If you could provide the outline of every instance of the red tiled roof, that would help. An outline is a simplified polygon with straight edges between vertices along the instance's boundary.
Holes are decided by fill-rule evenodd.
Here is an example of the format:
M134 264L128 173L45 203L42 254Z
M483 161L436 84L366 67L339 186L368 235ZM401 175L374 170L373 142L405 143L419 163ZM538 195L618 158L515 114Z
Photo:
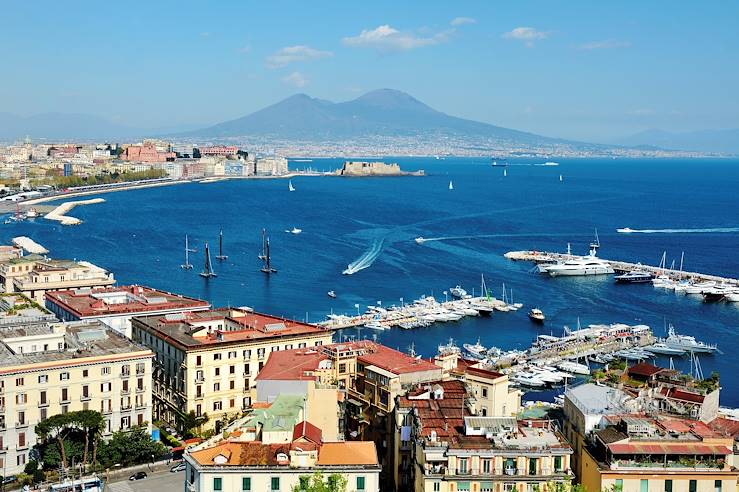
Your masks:
M671 442L651 443L613 443L608 445L609 450L616 455L643 454L710 455L728 455L732 454L732 450L724 445L714 445L698 443Z
M700 394L687 391L672 387L663 387L660 392L665 396L669 398L674 399L695 403L703 403L705 397Z
M327 356L315 350L302 348L304 349L299 349L271 352L269 358L257 376L255 380L316 380L316 376L309 373L317 370L321 360L327 359Z
M53 291L46 293L46 299L60 308L80 318L125 314L145 315L151 313L166 311L182 311L206 309L211 306L207 301L159 290L149 287L134 285L114 287L116 286L99 287L91 289L76 289ZM106 295L110 296L116 294L126 297L126 302L107 303L101 298L95 296Z
M358 360L366 365L373 365L398 375L403 374L438 370L441 376L441 367L422 359L417 359L406 354L380 344L372 343L365 354L359 356Z
M318 444L322 443L322 430L309 422L305 421L305 420L295 425L293 432L293 441L295 441L302 438L313 443Z
M491 371L479 368L473 367L467 367L466 373L496 379L505 375L501 373L496 371Z
M712 429L721 434L727 436L735 437L739 436L739 421L727 418L722 417L718 417L712 421L708 423L708 424Z
M664 370L663 369L652 364L644 362L641 362L629 368L628 371L629 375L634 375L646 377L650 377Z

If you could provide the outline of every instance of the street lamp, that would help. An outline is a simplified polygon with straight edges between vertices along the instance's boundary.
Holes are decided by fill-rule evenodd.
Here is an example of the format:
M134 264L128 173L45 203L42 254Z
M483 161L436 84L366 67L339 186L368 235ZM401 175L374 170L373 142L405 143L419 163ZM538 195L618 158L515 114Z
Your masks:
M448 293L445 289L445 291L443 291L443 293L445 297L445 302L448 302Z

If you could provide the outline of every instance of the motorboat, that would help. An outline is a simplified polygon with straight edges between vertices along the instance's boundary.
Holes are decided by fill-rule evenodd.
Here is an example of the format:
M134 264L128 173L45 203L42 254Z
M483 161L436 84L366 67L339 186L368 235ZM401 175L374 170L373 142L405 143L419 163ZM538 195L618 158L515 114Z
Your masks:
M470 306L462 306L457 308L457 310L463 313L467 316L477 316L480 314L478 310Z
M438 346L438 351L440 354L459 353L461 352L458 346L454 342L454 341L451 337L447 344L443 344Z
M705 302L717 302L723 300L727 294L734 292L735 288L724 285L718 285L718 286L705 290L702 294Z
M666 275L662 274L657 276L656 278L652 279L652 283L655 288L674 288L675 281L670 277Z
M546 268L546 273L553 277L558 276L579 276L594 275L611 274L615 273L613 268L609 263L594 256L589 256L584 258L571 259L561 263L552 265Z
M564 378L543 368L535 366L529 366L528 371L546 383L553 384L557 384L563 382Z
M531 320L535 322L542 323L545 321L545 316L541 309L537 308L532 308L528 315Z
M572 361L567 360L563 360L554 365L554 366L563 371L568 372L573 374L586 375L590 375L590 370L588 366Z
M329 291L328 291L327 295L332 298L336 298L337 297L335 291L331 290Z
M659 342L652 345L644 347L645 350L653 354L664 355L683 355L687 352L683 349L679 348L671 347L662 342Z
M687 280L682 280L678 282L677 282L674 287L675 292L679 292L686 293L688 288L690 288L693 284L691 281Z
M510 380L524 386L535 388L539 388L545 386L546 384L539 376L531 372L525 371L520 371L510 377Z
M624 228L619 228L617 229L617 233L623 233L627 234L635 232L634 230L628 227Z
M726 301L731 302L739 302L739 290L733 290L733 291L726 293L724 297Z
M372 329L380 331L385 331L383 330L389 329L388 328L377 321L373 321L364 325L364 328Z
M417 244L423 244L426 240L425 238L421 237L418 237L414 239Z
M714 281L705 281L703 282L696 283L691 286L686 288L685 291L686 294L701 294L711 288L715 287L718 284Z
M285 230L286 233L297 234L298 234L302 233L302 229L295 227L293 227L293 228L289 230Z
M463 347L466 353L476 359L483 359L488 351L487 347L481 345L479 337L475 344L471 344L467 343L463 344Z
M452 297L460 299L467 299L472 297L460 286L458 285L450 289L450 293Z
M654 355L644 350L638 349L623 349L613 353L618 357L630 361L639 361L651 358Z
M27 210L25 214L26 218L31 219L32 219L36 218L40 216L39 212L34 208L32 207Z
M654 278L653 274L647 271L637 269L618 275L614 276L615 281L619 283L644 283L651 282Z
M676 333L673 326L670 324L668 331L668 337L661 341L669 347L682 349L687 352L702 353L712 353L717 351L718 347L715 345L711 345L701 341L697 341L693 336L681 335Z

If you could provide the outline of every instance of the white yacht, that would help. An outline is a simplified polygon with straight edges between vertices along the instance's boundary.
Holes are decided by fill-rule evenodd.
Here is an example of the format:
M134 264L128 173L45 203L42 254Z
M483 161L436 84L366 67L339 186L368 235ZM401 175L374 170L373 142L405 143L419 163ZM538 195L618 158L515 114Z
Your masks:
M426 240L425 238L421 237L418 237L414 239L417 244L423 244Z
M537 388L545 386L546 384L539 376L531 372L526 371L522 371L517 373L510 377L511 380L519 384L524 386Z
M597 258L595 249L591 249L589 255L585 257L569 259L564 262L551 265L545 267L545 272L552 276L579 276L592 275L611 274L615 273L613 268L607 261Z
M455 353L460 353L460 348L454 343L454 339L450 338L447 344L443 344L438 346L438 351L440 354Z
M617 232L620 233L632 233L635 231L632 229L627 227L625 228L621 228L617 229Z
M739 290L733 290L733 291L726 293L724 297L726 301L731 302L739 302Z
M588 366L572 361L566 360L562 360L554 366L563 371L568 372L573 374L588 375L590 374L590 370Z
M649 346L644 347L645 350L653 354L666 355L683 355L687 352L684 349L671 347L662 342L659 342Z
M476 359L483 359L486 354L488 349L480 343L479 337L476 344L471 344L467 343L463 344L463 348L467 354Z
M459 285L456 286L450 289L450 293L452 297L460 299L466 299L472 297L467 293L468 292L464 289Z
M718 284L714 281L706 281L702 282L696 283L686 288L684 292L687 294L702 294L703 292L716 286Z
M698 341L692 336L677 334L671 324L668 331L668 337L661 341L668 347L681 349L688 352L701 353L712 353L717 351L718 349L716 345L709 345L702 341Z

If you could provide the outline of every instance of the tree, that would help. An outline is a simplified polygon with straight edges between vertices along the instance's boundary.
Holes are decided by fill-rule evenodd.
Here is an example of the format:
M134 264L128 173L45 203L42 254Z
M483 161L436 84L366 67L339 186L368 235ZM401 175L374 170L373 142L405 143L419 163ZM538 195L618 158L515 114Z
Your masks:
M207 423L209 418L206 412L200 416L196 415L195 411L191 411L185 414L184 413L180 414L179 425L179 430L185 437L185 438L194 436L193 430L199 428Z
M346 492L348 480L345 475L335 473L330 475L324 480L323 472L317 471L311 475L306 475L299 478L300 482L293 487L292 492Z
M106 468L117 464L127 466L149 462L155 459L162 457L167 451L163 444L152 440L144 427L134 427L128 430L115 432L109 440L101 443L98 455L100 461Z
M88 453L90 446L90 439L92 438L94 450L97 448L97 441L105 425L105 419L101 413L93 410L82 410L73 413L73 421L76 425L84 434L84 443L83 464L86 465L88 461Z
M56 439L59 448L62 467L66 468L66 454L65 441L66 435L70 427L70 423L69 414L56 414L36 424L35 431L38 437L43 441L50 439Z

